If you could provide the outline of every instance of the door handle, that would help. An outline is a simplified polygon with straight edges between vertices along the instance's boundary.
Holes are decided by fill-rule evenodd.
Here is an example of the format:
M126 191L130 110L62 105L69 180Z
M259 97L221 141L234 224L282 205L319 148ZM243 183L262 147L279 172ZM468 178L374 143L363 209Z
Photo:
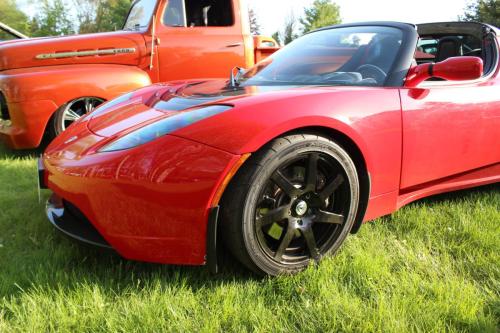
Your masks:
M241 42L237 42L239 43L235 43L227 45L226 47L229 48L241 46L244 44Z

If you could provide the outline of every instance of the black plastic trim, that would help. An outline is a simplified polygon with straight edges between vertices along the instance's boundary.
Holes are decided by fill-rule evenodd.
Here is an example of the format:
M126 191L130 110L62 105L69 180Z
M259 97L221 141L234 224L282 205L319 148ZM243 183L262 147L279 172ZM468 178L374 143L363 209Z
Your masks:
M38 162L38 176L39 188L42 189L48 189L48 187L45 181L45 169L42 158L39 158L37 164Z
M434 65L435 64L431 63L428 68L428 73L430 77L433 77L434 75Z
M54 200L55 196L54 194L51 199L47 202L46 209L46 213L49 220L54 227L67 236L78 241L99 247L110 249L111 245L107 242L97 230L84 216L76 207L66 202L63 204L57 204L58 200Z
M207 233L206 263L208 268L211 273L216 274L219 272L218 262L217 245L217 237L218 221L220 206L217 206L210 209L209 214Z

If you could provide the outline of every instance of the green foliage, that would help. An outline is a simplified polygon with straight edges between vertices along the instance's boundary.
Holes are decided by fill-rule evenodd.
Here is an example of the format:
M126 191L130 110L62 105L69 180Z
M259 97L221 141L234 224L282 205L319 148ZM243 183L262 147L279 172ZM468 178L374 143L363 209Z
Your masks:
M44 214L44 204L38 203L35 157L15 155L0 148L0 332L325 332L482 332L498 332L500 319L500 184L425 199L405 207L396 213L363 226L359 234L350 236L337 255L298 275L275 278L257 278L231 260L226 261L222 274L212 276L204 267L177 267L137 263L81 246L66 239L51 227ZM43 192L42 201L47 198L49 192Z
M78 16L79 22L79 33L88 33L110 31L118 30L122 28L131 5L131 0L75 0L75 5L80 8Z
M0 22L4 23L8 25L22 33L27 34L29 30L28 18L25 13L20 10L17 6L15 0L0 0Z
M50 36L69 35L75 33L75 26L70 16L70 7L62 0L41 0L38 4L37 14L31 19L30 26L30 35L34 37Z
M476 0L470 3L469 3L463 16L460 17L461 20L468 21L475 21L490 24L497 27L500 27L500 4L499 0Z
M275 31L277 32L273 33L271 37L280 45L282 45L280 38L281 38L280 33L279 31Z
M280 45L286 45L293 41L294 40L299 37L299 34L297 34L297 27L298 23L293 13L290 13L287 17L284 23L284 27L283 30L275 32L272 36Z
M340 7L336 4L330 0L315 0L310 8L306 8L304 11L304 17L300 21L303 26L303 34L313 30L323 27L337 24L341 23L340 11Z

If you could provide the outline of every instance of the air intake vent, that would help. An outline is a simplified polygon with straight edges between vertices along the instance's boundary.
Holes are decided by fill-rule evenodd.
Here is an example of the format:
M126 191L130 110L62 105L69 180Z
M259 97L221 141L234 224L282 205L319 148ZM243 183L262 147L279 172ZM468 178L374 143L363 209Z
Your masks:
M0 92L0 115L1 119L6 120L10 120L10 115L9 113L6 99L2 92Z

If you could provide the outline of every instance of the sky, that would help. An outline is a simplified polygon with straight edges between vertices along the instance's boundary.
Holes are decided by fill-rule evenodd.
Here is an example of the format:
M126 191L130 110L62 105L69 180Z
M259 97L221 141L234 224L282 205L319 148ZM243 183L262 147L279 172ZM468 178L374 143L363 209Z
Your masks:
M379 21L383 20L413 23L419 23L443 21L453 21L457 20L458 15L462 14L469 0L350 0L334 0L340 7L342 19L344 23L364 21ZM292 12L297 18L302 15L304 7L310 6L313 0L245 0L249 6L255 10L262 28L261 34L270 35L282 28L286 18ZM17 0L16 2L24 9L29 11L29 0ZM31 1L33 4L37 1Z
M456 21L458 16L462 13L469 0L366 0L334 0L340 6L341 16L344 23L364 21L398 21L412 23L419 23L445 21ZM262 33L269 36L282 27L287 16L292 12L298 18L303 12L303 8L309 6L314 0L247 0L248 5L255 10L262 28Z

